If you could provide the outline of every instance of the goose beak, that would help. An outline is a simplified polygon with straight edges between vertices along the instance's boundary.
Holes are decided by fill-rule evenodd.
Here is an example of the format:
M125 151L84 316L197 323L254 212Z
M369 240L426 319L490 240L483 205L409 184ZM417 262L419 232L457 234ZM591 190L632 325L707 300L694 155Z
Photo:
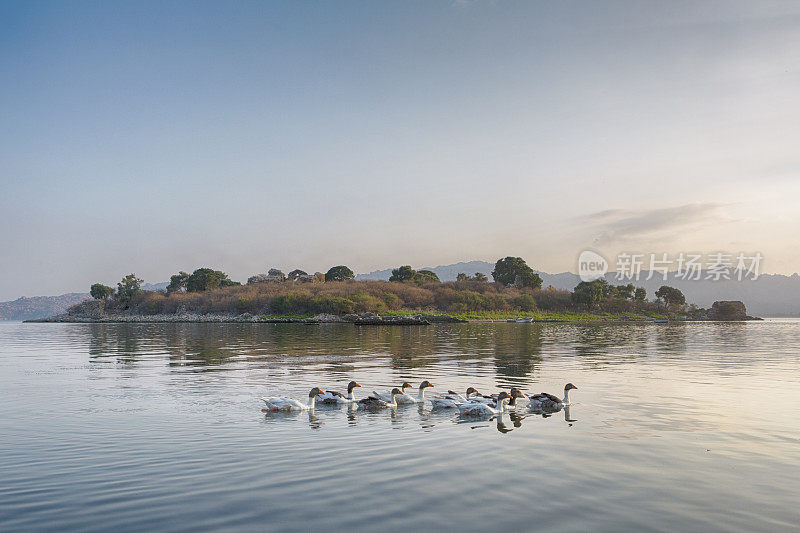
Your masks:
M362 386L358 383L356 383L355 382L354 387L360 387Z

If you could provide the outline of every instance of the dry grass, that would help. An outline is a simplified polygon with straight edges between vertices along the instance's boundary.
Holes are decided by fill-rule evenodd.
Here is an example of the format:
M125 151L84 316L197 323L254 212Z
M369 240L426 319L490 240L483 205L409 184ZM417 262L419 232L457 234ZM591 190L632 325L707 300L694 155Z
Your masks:
M494 283L469 281L417 284L411 282L348 281L317 284L269 283L229 287L203 292L164 294L153 292L143 292L135 296L130 304L132 312L140 314L172 314L180 310L198 314L220 313L264 315L333 313L338 314L370 312L381 313L401 310L463 314L487 312L531 312L540 310L554 312L587 311L571 302L569 291L549 289L539 290L511 288ZM616 300L604 303L598 311L628 312L637 311L649 311L650 304ZM109 302L106 310L114 312L114 303Z

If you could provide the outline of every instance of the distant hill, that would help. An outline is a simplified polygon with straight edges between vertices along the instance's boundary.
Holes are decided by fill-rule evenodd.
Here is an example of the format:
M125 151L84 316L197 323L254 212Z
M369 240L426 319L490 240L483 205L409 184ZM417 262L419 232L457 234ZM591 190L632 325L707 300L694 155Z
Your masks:
M730 280L712 281L708 280L688 281L668 277L665 282L658 272L650 280L646 280L649 272L642 272L639 282L632 282L637 286L645 287L648 299L653 299L655 291L661 286L665 284L679 288L686 296L687 302L696 304L701 307L710 307L716 300L741 300L746 304L748 313L752 315L774 317L800 317L800 276L796 273L790 276L763 274L755 281L741 281ZM436 273L442 281L453 281L460 272L470 275L481 272L490 278L495 264L483 261L471 261L433 267L423 267ZM553 274L537 271L543 280L543 287L553 286L558 289L572 290L580 281L579 275L568 272ZM388 280L392 269L385 269L357 275L355 279L376 280ZM605 277L610 283L617 284L629 283L615 279L616 273L610 272Z
M49 317L64 313L68 307L90 298L89 293L69 293L55 296L22 297L14 301L0 302L0 320L13 321L29 320ZM142 285L142 289L152 291L165 290L169 282L162 282L154 284L146 283Z
M434 267L424 267L416 270L430 270L436 273L441 281L455 281L458 273L464 273L471 276L478 272L481 272L491 279L491 273L494 269L494 263L490 263L483 261L472 261L468 262L461 262L449 265L445 265ZM392 273L392 268L384 270L379 270L364 274L357 274L355 280L378 280L387 281Z
M0 302L0 320L26 320L49 317L65 312L67 308L91 297L88 293L69 293L58 296L22 297L16 300L7 302Z
M151 283L145 283L140 287L144 290L157 292L160 291L165 291L170 282L161 282L153 284Z

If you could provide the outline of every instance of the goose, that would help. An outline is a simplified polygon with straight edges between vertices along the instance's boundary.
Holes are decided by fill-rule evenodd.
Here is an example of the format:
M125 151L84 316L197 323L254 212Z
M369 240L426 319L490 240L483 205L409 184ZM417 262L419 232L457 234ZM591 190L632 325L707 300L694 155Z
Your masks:
M470 401L482 403L489 405L491 407L495 408L497 403L498 397L500 393L495 393L487 396L476 392L471 398ZM509 395L510 400L508 406L512 408L516 408L516 399L520 398L524 399L528 399L528 396L524 395L518 387L511 387Z
M561 399L554 395L545 393L530 395L530 408L536 410L559 410L565 406L570 404L569 395L569 391L578 388L571 383L566 383L564 390L564 398Z
M504 391L498 395L498 402L497 407L493 407L487 404L479 402L469 402L458 406L459 411L461 416L492 416L503 412L506 407L506 403L510 397L510 395Z
M517 400L528 400L529 398L516 387L512 387L510 395L510 399L504 408L507 410L513 410L517 409L520 405Z
M323 391L318 387L314 387L309 392L307 404L293 398L281 396L271 397L265 397L261 398L266 404L266 408L261 411L297 411L314 409L315 405L316 396L323 394Z
M448 390L447 394L439 397L431 398L432 409L447 409L456 408L461 404L467 403L474 397L480 393L473 387L468 387L466 390L466 395L462 396L456 392L451 390Z
M426 388L435 386L429 381L425 380L420 383L418 390L418 393L416 397L410 395L403 392L397 396L396 400L398 404L422 404L425 402L424 393Z
M378 392L373 390L373 396L378 398L387 402L392 402L392 395L391 391L386 393ZM406 388L411 388L412 384L405 380L402 385L398 388L401 390L401 394L404 393Z
M359 407L367 409L388 408L396 408L397 406L396 397L402 393L398 387L391 390L392 401L391 402L383 400L374 396L370 396L357 401Z
M347 404L351 404L355 402L353 390L356 387L362 387L357 381L351 381L348 385L347 390L347 394L346 396L340 392L334 391L327 391L318 397L317 402L321 404L332 405Z

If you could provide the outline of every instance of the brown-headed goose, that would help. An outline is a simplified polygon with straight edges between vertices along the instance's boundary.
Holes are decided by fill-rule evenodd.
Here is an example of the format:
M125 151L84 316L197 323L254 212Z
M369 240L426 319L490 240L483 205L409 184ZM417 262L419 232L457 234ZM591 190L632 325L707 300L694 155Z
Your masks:
M362 385L355 381L351 381L348 385L347 390L347 394L346 396L340 392L327 390L317 398L317 402L321 404L331 405L346 404L350 404L355 402L353 389Z
M403 392L398 388L394 388L391 392L392 401L391 402L383 400L374 396L370 396L357 401L359 407L367 409L392 408L397 408L396 397Z
M566 383L564 390L564 398L561 399L554 395L546 393L542 393L530 395L530 408L536 410L559 410L565 406L570 404L569 391L578 388L571 383Z

